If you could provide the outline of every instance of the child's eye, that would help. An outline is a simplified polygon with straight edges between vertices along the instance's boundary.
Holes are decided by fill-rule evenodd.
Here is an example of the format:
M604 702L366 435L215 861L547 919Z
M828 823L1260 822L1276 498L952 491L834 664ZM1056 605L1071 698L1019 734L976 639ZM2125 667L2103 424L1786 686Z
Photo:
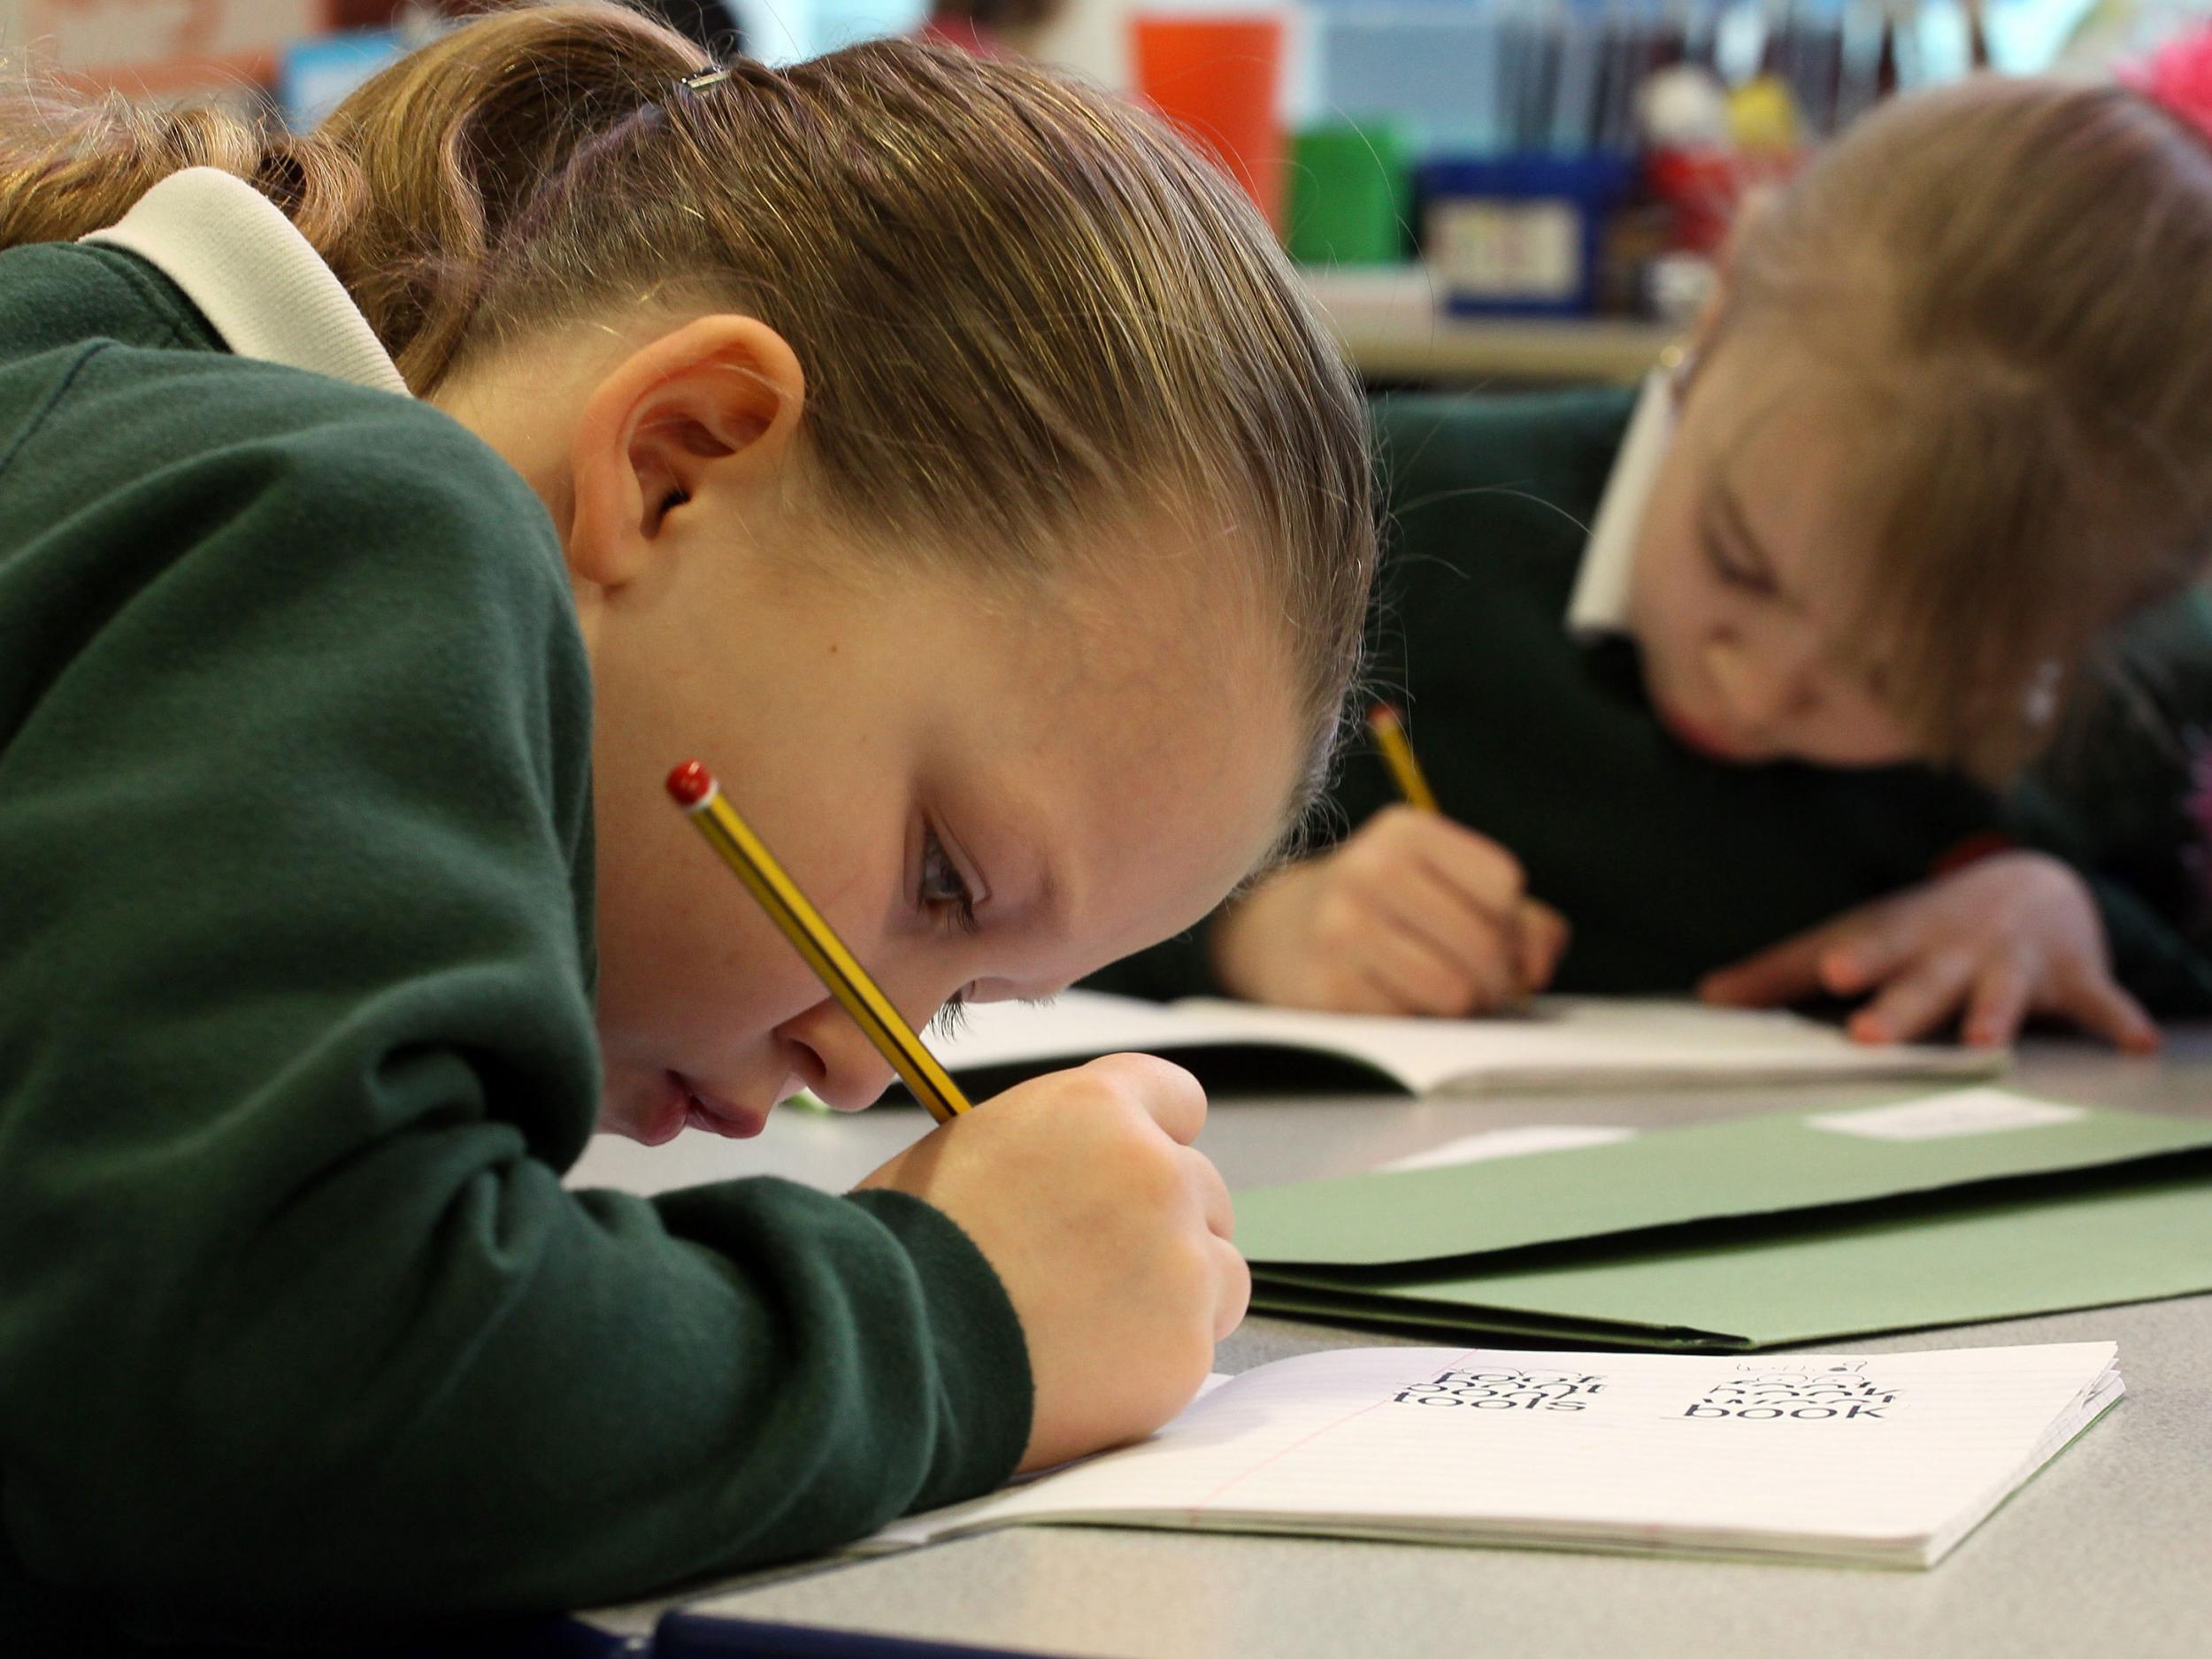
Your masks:
M946 929L973 933L978 926L972 893L956 864L951 861L933 827L925 827L918 897L920 906Z
M1771 573L1734 557L1725 549L1720 539L1709 534L1702 538L1702 545L1709 563L1718 577L1729 585L1762 596L1771 596L1778 589Z
M1699 539L1706 559L1717 576L1727 584L1759 595L1772 596L1779 590L1771 570L1765 561L1745 550L1755 545L1742 525L1740 512L1726 492L1717 488L1702 516Z

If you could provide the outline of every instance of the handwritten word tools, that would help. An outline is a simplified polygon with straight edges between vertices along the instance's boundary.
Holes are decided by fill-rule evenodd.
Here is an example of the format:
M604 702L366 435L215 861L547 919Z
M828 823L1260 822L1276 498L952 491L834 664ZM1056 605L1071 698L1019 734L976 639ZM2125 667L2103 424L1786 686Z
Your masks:
M1222 1382L1151 1438L990 1498L898 1522L859 1548L881 1552L1017 1524L1065 1523L1730 1556L1894 1568L1932 1567L2124 1394L2114 1344L2089 1343L1880 1355L1797 1354L1755 1358L1417 1348L1337 1349L1274 1362Z

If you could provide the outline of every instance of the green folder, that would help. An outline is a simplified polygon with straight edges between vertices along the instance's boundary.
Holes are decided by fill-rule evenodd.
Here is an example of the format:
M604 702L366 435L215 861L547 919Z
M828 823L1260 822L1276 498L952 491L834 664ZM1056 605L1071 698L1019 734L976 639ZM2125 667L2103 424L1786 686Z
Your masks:
M1239 1241L1256 1266L1255 1307L1267 1311L1532 1340L1668 1348L1747 1348L2212 1290L2212 1122L2053 1107L2064 1119L1933 1139L1881 1139L1832 1128L1853 1113L1780 1114L1655 1133L1610 1145L1440 1169L1302 1184L1238 1195Z

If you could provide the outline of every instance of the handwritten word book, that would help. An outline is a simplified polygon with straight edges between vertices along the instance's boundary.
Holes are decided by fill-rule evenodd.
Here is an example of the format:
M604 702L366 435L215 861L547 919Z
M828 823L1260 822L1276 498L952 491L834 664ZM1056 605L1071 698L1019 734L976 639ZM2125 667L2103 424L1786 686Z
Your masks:
M1721 1555L1906 1569L1933 1566L2124 1394L2113 1343L2086 1343L1880 1355L1679 1356L1408 1347L1325 1351L1269 1363L1212 1387L1154 1437L992 1496L898 1522L862 1548L887 1551L1023 1523L1325 1535L1458 1544Z

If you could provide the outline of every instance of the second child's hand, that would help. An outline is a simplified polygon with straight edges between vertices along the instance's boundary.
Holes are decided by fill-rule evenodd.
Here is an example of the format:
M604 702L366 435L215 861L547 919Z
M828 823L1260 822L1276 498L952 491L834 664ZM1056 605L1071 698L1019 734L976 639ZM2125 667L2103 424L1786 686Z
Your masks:
M1333 852L1278 872L1216 919L1208 936L1213 966L1227 989L1248 1001L1338 1012L1459 1017L1509 1010L1550 982L1569 939L1569 926L1557 912L1526 895L1521 866L1502 847L1435 812L1400 806L1380 811Z
M1912 1041L1957 1021L1962 1041L1978 1047L2007 1045L2032 1014L2062 1018L2131 1053L2147 1053L2159 1047L2158 1029L2140 1005L2115 980L2096 902L2080 876L2062 862L2035 852L2000 854L1916 888L1860 908L1709 977L1698 989L1706 1001L1737 1006L1778 1006L1822 995L1868 998L1848 1022L1852 1036L1870 1044Z

